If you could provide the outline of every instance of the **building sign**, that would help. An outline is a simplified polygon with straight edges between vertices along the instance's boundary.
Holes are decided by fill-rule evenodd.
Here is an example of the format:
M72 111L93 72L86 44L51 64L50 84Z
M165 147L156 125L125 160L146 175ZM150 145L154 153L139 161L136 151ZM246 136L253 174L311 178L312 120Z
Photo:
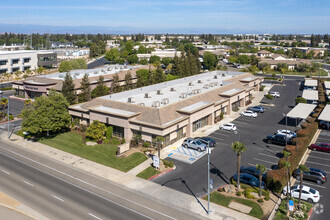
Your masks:
M37 90L39 89L37 87L25 86L26 89Z
M158 169L159 169L159 158L157 156L153 156L153 166Z
M289 211L293 211L294 204L293 200L289 200Z

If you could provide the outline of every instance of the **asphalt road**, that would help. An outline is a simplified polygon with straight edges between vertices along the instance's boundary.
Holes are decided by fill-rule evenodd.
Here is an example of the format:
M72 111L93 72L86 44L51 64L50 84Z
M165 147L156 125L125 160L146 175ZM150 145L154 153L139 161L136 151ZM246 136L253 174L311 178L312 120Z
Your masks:
M91 69L103 66L106 64L110 64L108 63L110 62L103 57L99 58L92 62L87 65L87 69Z
M257 118L247 118L242 116L233 121L237 126L238 130L238 134L234 134L226 131L218 130L210 135L217 143L215 148L212 152L210 157L211 163L211 176L214 188L217 188L229 183L229 179L236 173L237 161L236 155L231 148L231 144L235 141L240 141L245 144L248 150L242 154L241 165L248 166L254 166L257 164L265 165L268 170L272 169L273 165L277 164L283 147L270 144L266 144L263 140L267 135L272 134L278 129L285 129L285 119L281 113L288 113L295 105L295 99L301 92L300 82L303 81L303 77L286 77L285 86L280 85L276 85L270 90L280 92L281 97L272 101L275 106L265 106L266 110L265 113L260 113ZM203 196L207 193L207 155L192 164L185 163L175 160L176 170L154 179L155 182L185 193L194 195L198 197ZM289 121L288 129L295 130L295 121Z
M9 144L0 140L0 190L25 204L50 219L194 219L198 219L194 216L163 204L157 202L131 190L122 187L93 175L86 173L72 167L57 162L21 148L12 144Z
M24 107L24 101L18 99L10 98L9 101L10 109L10 114L14 114L12 115L17 116L19 114L20 114ZM10 96L14 95L14 91L13 90L9 90L7 91L3 91L3 93L2 97L4 98L8 98ZM7 108L6 111L5 109L6 113L7 113ZM3 111L5 110L0 110Z

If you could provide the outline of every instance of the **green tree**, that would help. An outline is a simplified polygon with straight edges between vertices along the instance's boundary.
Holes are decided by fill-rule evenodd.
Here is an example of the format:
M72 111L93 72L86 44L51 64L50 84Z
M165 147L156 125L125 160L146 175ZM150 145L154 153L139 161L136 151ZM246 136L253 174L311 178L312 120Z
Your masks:
M120 54L118 49L114 48L112 49L111 49L105 53L105 59L106 59L110 61L117 61L115 60L119 57L119 53Z
M74 104L76 100L76 95L75 93L73 80L70 74L67 72L62 85L62 93L65 98L66 98L69 103L70 104Z
M64 128L68 128L70 124L71 118L70 114L68 112L68 108L69 104L62 94L55 91L51 90L48 97L42 96L36 98L32 105L27 106L22 110L21 116L23 119L22 126L22 130L30 133L33 135L39 136L45 133L49 135L50 131L55 133L60 131Z
M139 60L139 62L141 65L145 65L148 64L148 60L144 58L143 58Z
M90 51L89 56L92 58L97 57L99 54L99 48L97 44L93 43L90 45Z
M147 49L142 45L140 46L139 47L139 48L137 52L140 54L144 54L147 53Z
M65 60L61 62L58 70L60 71L58 72L68 72L73 69L72 68L72 67L70 62L66 60Z
M164 57L161 61L161 63L167 67L172 61L172 59L168 57Z
M109 87L106 86L104 81L104 77L101 75L100 75L97 82L99 84L93 89L91 94L92 98L94 98L106 95L109 93Z
M246 55L240 55L239 57L238 55L237 62L240 64L249 64L250 62L250 57Z
M103 140L105 134L107 130L106 125L102 123L97 120L96 120L92 122L92 124L88 128L86 134L86 136L91 138L97 141L99 141Z
M80 88L81 92L78 96L78 101L81 102L86 102L90 100L91 98L91 93L90 82L88 77L86 73L82 79Z
M296 179L299 179L300 181L300 187L299 196L298 205L299 209L301 207L300 203L301 201L301 197L303 182L303 176L304 172L308 172L309 170L309 169L306 165L302 164L300 166L299 164L298 170L299 168L299 173L296 177Z
M119 76L117 73L113 75L113 81L112 81L110 89L111 93L116 93L121 91L120 82Z
M42 74L43 73L45 69L41 66L37 68L36 73L38 74Z
M295 101L297 104L300 103L307 103L307 100L306 99L302 97L299 97L295 99Z
M133 78L130 72L128 71L125 75L124 82L125 80L125 90L129 90L133 88Z
M160 58L161 57L154 55L150 57L149 62L152 63L160 63Z
M248 150L247 149L244 144L238 141L237 141L233 143L232 142L231 148L235 151L237 158L237 189L239 192L240 188L240 167L241 155L244 151Z
M262 183L261 185L262 181L262 178L263 174L267 171L265 166L261 165L258 165L257 163L256 168L258 170L259 178L259 197L263 196L262 195Z
M153 72L153 79L154 77L153 81L156 83L160 83L165 81L166 77L166 75L165 75L163 70L160 65L157 65L156 71L155 69Z
M136 54L132 54L128 56L127 59L128 63L131 64L136 64L137 63L139 59L137 55Z
M236 63L237 63L238 59L236 56L231 56L228 58L228 62L233 64Z
M249 67L249 70L253 73L255 73L259 71L259 68L255 65L253 65Z
M290 186L289 185L290 171L289 171L291 166L290 162L286 161L285 161L283 165L283 166L286 170L287 171L286 174L287 190L286 197L287 195L286 201L287 199L287 207L289 207L289 194L291 194Z
M149 85L150 73L150 71L146 69L140 69L136 71L136 75L137 79L136 85L139 89L139 87L143 87Z
M203 66L208 69L211 70L215 69L218 63L218 59L216 55L211 53L212 52L205 52L204 56L203 57Z
M115 61L117 64L121 64L121 65L125 64L125 59L123 58L118 57Z
M85 59L84 58L80 58L78 59L74 59L69 61L71 65L71 68L74 69L87 69L87 64Z

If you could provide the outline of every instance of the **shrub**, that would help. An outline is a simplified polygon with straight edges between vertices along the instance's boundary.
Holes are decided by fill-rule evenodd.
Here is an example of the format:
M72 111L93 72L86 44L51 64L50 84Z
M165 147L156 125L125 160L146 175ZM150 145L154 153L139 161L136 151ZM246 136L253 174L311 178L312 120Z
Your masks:
M264 91L265 86L263 85L261 85L259 89L259 91Z
M119 141L117 137L113 137L110 141L111 144L118 145L121 143L120 140Z
M267 202L270 198L270 193L268 191L262 190L262 195L266 198L264 198Z
M304 122L305 123L301 123L301 126L304 130L308 125L308 123Z
M106 137L106 138L110 140L112 138L113 132L113 128L114 127L110 126L108 128L107 126Z
M125 138L122 138L121 143L122 144L126 143Z
M162 159L162 161L166 168L171 167L171 169L174 165L173 161L172 160L170 161Z
M272 77L276 77L276 74L274 73L273 72Z
M108 144L109 142L108 138L107 140L106 138L103 142L104 144Z
M236 194L236 196L241 196L242 193L239 191L237 191Z
M13 115L9 115L9 120L14 120L14 116Z
M249 199L254 199L256 198L252 195L250 193L254 191L252 188L247 188L244 192L245 197Z
M149 148L151 146L150 142L143 142L143 147Z
M261 198L257 200L259 203L263 203L265 201Z

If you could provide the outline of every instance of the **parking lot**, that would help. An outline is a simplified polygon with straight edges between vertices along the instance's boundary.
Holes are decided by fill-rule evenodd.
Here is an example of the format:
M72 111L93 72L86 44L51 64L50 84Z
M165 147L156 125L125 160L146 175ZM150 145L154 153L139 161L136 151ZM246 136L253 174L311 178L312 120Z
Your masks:
M272 91L280 91L281 97L273 100L271 104L275 106L265 105L265 113L260 113L256 118L252 118L241 116L232 122L237 125L237 134L227 131L217 130L208 136L213 138L217 143L211 154L211 176L214 188L217 188L229 183L229 179L236 173L237 160L235 152L231 148L231 144L237 140L245 144L248 150L243 153L241 159L241 165L246 166L254 166L258 164L264 165L267 169L271 169L273 165L277 164L280 154L285 147L263 142L267 135L273 134L276 130L285 128L285 120L281 113L288 113L295 105L295 99L300 92L300 84L303 78L295 77L288 77L284 86L278 85L273 86ZM192 194L198 197L205 195L207 191L207 157L205 156L194 163L190 164L175 160L176 170L153 180L155 182L188 194ZM292 131L296 127L287 127ZM265 99L261 102L267 102ZM173 158L166 158L171 160Z
M329 205L330 203L330 197L329 182L319 185L313 182L304 180L302 184L311 187L320 192L321 198L318 204L315 204L313 213L311 217L312 220L323 220L329 219L330 213ZM305 164L308 167L317 168L322 170L326 172L329 179L330 171L330 154L326 152L316 151L311 151ZM316 142L317 143L330 143L330 131L322 130ZM298 180L295 185L299 184Z

